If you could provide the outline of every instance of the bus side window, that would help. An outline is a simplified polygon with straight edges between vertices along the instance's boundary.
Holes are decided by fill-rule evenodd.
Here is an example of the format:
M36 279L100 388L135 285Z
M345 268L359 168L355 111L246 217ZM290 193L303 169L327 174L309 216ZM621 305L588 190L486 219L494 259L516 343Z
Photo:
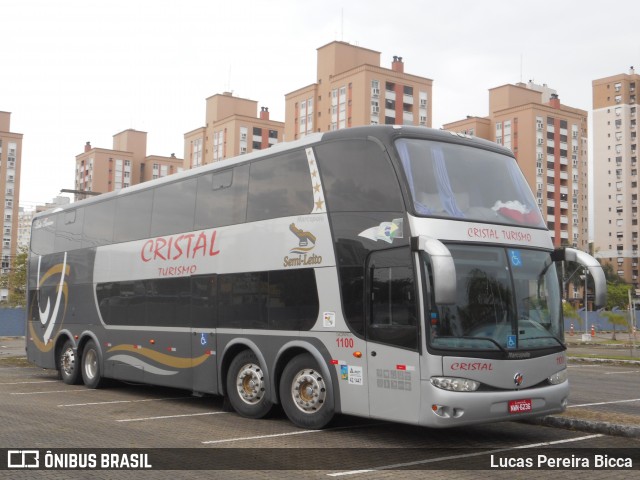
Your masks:
M413 269L411 265L409 249L404 248L374 252L371 256L369 266L369 314L367 330L367 338L372 341L394 345L415 350L418 346L418 340L416 299Z
M399 212L405 210L396 174L385 152L375 143L370 140L357 140L339 141L320 145L316 147L318 161L328 207L333 212L360 212L364 211Z
M250 222L288 216L310 214L314 208L313 188L306 156L304 150L301 150L253 162L250 167L249 194L247 212L247 221Z
M118 196L116 200L116 208L114 236L114 242L124 242L141 239L149 237L154 190L150 189Z
M197 180L197 199L195 209L195 230L245 223L246 219L247 200L249 176L249 165L240 165L233 168L199 176Z
M192 178L182 180L164 185L155 188L156 194L154 198L151 223L151 236L159 236L190 231L193 230L196 199L196 187L197 179Z
M79 208L62 212L56 215L57 219L56 234L54 248L54 252L61 252L73 250L81 248L82 244L82 237L84 213L85 208Z

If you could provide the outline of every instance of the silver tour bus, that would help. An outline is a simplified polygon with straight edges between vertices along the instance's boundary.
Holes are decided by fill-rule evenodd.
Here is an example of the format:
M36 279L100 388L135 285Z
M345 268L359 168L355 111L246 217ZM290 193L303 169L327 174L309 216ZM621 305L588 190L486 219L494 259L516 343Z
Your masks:
M278 403L296 426L314 429L323 428L337 412L438 428L532 417L563 411L569 392L557 261L572 260L587 266L595 282L595 304L605 304L605 278L597 261L583 251L555 247L537 204L510 150L490 142L428 128L373 126L310 135L302 139L96 197L34 216L28 274L27 351L29 360L42 367L58 370L64 383L97 388L108 378L224 396L239 415L261 419Z

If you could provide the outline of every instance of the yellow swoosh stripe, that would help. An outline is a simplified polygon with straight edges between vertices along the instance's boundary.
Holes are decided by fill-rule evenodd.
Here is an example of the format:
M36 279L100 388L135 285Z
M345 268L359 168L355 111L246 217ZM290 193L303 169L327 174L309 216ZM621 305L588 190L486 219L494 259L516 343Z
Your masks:
M151 359L161 364L176 368L190 368L198 366L207 360L212 355L204 354L195 358L176 357L149 349L145 347L137 348L132 345L118 345L109 349L107 353L119 351L125 351L137 354Z
M32 321L28 321L29 327L30 337L38 350L42 352L49 352L53 348L54 342L51 341L46 344L38 338L38 334L34 330Z

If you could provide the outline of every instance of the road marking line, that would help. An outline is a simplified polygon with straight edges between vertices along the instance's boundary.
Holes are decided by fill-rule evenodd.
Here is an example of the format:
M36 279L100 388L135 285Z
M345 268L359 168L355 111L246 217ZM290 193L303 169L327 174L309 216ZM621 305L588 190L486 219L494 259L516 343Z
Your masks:
M640 372L640 370L633 370L631 371L626 371L608 372L604 372L605 375L612 375L623 374L632 373L636 373Z
M160 401L168 400L185 399L191 399L197 397L168 397L166 398L149 399L127 400L104 401L102 402L93 402L70 404L61 404L56 406L61 407L68 407L85 406L104 405L124 403L134 403L141 402Z
M625 403L634 402L640 401L640 397L636 399L631 399L614 401L604 402L593 403L574 405L568 405L567 408L585 407L588 406L595 406L611 404Z
M5 385L13 385L28 384L47 383L57 383L60 381L56 380L44 380L42 381L34 381L20 382L4 383L0 383L0 386Z
M151 420L166 419L175 418L196 416L211 415L224 414L229 412L217 411L219 412L209 412L189 414L173 415L161 416L151 417L137 418L125 419L115 420L118 422L131 422Z
M220 440L202 441L201 444L216 444L240 441L272 438L312 433L317 433L349 429L362 428L381 425L384 423L373 423L375 424L370 424L351 426L337 427L321 430L306 430L283 433L248 437L242 437Z
M11 395L26 395L38 394L61 393L75 393L82 392L80 393L87 392L94 392L98 391L94 389L79 388L81 389L77 389L73 390L71 389L55 391L49 391L27 392L12 392Z
M334 477L353 475L363 473L369 473L381 470L388 470L444 461L464 459L472 457L495 454L521 449L533 448L580 441L596 438L604 436L603 434L596 434L586 436L562 440L524 445L514 447L497 449L474 453L469 453L416 461L382 466L366 470L358 470L348 471L326 474L327 476Z
M215 444L222 443L239 441L260 439L273 438L285 436L296 435L310 433L318 433L323 431L321 430L304 430L298 431L285 433L275 434L259 436L245 437L241 437L229 439L220 440L204 441L200 442L203 444Z

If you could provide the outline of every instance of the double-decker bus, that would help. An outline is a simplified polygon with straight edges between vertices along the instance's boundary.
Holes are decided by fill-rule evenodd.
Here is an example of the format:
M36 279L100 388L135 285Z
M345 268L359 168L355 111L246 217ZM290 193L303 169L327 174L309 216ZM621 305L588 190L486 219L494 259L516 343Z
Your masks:
M605 286L603 270L592 256L571 248L554 249L545 221L511 151L493 143L448 132L416 127L371 126L310 135L302 139L96 197L34 216L28 272L27 357L39 366L58 370L64 383L99 388L104 378L181 388L204 394L224 395L239 415L261 419L278 403L293 423L304 428L321 429L338 413L434 427L447 427L544 415L564 410L569 392L557 261L570 260L586 265L595 282L595 304L605 304Z

